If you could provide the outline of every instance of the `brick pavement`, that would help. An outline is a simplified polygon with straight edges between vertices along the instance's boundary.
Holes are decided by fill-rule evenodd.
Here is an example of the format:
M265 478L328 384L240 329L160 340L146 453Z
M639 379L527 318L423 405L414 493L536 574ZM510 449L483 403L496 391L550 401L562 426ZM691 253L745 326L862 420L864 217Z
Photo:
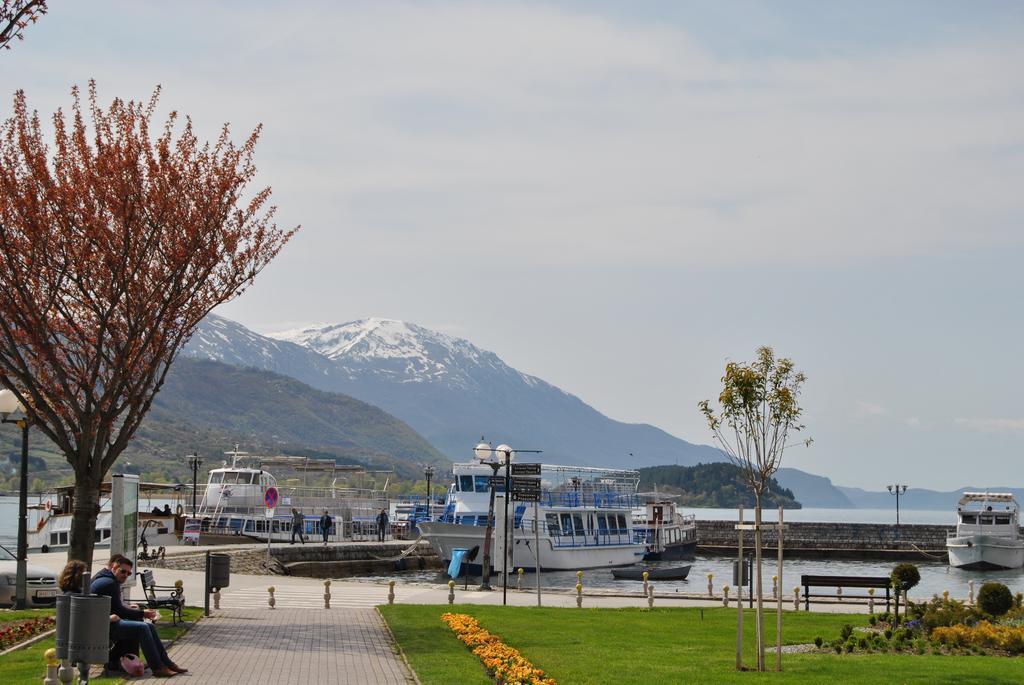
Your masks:
M298 684L333 683L359 685L404 685L419 683L397 652L387 628L375 609L321 609L301 608L272 610L265 609L224 609L201 621L168 651L171 658L191 672L173 678L182 685L215 685L237 683L263 683ZM163 682L168 680L148 677L132 681Z

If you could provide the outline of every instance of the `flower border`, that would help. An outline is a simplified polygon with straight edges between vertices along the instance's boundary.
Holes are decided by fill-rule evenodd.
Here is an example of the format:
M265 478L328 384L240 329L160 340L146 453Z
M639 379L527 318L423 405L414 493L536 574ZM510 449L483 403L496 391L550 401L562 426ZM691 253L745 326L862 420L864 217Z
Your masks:
M456 634L459 640L466 644L481 661L490 675L494 677L498 685L557 685L554 679L546 677L544 671L535 667L516 650L503 643L499 637L482 628L474 617L464 614L445 613L440 617Z

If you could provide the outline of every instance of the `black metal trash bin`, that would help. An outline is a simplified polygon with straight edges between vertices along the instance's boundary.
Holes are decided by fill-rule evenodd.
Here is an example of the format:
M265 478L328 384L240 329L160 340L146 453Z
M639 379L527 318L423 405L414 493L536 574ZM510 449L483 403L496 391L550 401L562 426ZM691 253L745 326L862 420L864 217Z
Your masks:
M71 595L58 595L56 599L56 611L55 624L56 632L55 636L56 644L56 655L58 659L66 659L68 656L68 643L70 616L70 609Z
M230 557L225 554L209 554L209 589L213 588L222 589L228 587L230 582Z
M110 597L94 595L73 595L70 599L68 643L67 657L72 663L81 662L92 664L103 664L107 662L110 645L109 633L110 619Z

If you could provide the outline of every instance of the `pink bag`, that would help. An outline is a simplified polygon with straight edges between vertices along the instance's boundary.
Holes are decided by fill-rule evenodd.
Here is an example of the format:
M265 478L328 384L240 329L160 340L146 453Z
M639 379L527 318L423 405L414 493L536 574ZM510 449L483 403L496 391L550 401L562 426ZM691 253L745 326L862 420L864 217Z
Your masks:
M126 654L120 658L120 664L122 669L128 676L135 677L143 676L144 668L142 661L135 654Z

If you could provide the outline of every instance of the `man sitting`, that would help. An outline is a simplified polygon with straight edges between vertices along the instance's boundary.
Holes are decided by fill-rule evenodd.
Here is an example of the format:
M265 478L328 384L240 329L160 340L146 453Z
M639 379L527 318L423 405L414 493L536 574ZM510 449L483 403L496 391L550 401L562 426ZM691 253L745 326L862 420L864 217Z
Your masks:
M116 554L109 559L108 567L100 571L92 581L90 590L94 594L111 597L110 637L115 640L130 639L137 640L141 645L146 661L155 677L170 677L178 673L185 673L188 669L180 668L170 660L153 624L143 619L154 619L157 611L149 609L143 610L136 605L125 606L121 597L121 584L130 576L133 564L131 560L121 554Z

